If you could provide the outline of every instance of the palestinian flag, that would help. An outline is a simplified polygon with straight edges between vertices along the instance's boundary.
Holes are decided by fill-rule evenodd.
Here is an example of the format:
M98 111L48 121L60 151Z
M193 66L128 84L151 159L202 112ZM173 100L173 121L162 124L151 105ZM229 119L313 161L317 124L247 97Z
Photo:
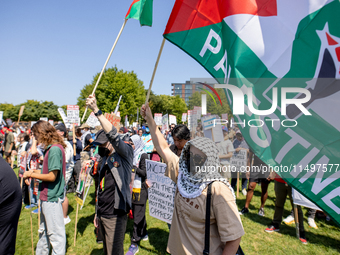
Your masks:
M152 14L153 4L153 0L134 0L131 5L125 17L125 19L129 19L131 18L139 20L141 26L152 26Z
M221 84L214 87L227 87L223 83L227 82L235 87L241 93L241 97L229 89L224 89L232 109L237 104L245 110L233 115L250 148L267 164L271 167L293 187L322 209L340 225L340 118L339 114L340 102L340 2L329 0L307 0L301 1L289 0L177 0L175 4L163 36L198 61ZM303 104L297 105L291 103L286 106L285 98L299 100ZM273 110L268 114L262 114L267 109ZM286 94L286 90L295 92Z

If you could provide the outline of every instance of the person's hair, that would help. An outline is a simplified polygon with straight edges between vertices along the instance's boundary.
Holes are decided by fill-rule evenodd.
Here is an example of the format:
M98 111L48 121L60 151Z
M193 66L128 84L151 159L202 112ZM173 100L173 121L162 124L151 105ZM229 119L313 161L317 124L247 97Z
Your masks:
M81 136L82 135L81 130L80 128L77 128L75 132L76 137L77 136Z
M26 141L29 141L30 139L28 134L24 133L20 133L18 136L18 140L19 139L23 138L25 142Z
M66 144L64 142L63 138L59 136L55 128L48 122L41 120L37 121L32 127L32 131L34 134L38 133L39 135L39 140L38 142L43 144L46 146L56 143L60 144L61 145L65 148L66 148Z
M185 140L190 140L190 131L187 127L187 126L183 124L178 124L180 125L176 125L171 132L171 136L174 137L175 137L180 140L184 139Z

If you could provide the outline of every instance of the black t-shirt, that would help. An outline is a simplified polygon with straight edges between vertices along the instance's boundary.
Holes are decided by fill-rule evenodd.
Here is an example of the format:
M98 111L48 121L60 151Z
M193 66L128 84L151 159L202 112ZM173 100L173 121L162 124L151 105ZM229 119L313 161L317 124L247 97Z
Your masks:
M90 139L92 138L91 134L89 134L85 136L84 148L87 147L90 143Z
M121 215L125 214L125 212L121 210L115 210L114 208L115 196L116 189L115 191L115 181L110 169L107 164L106 164L100 172L99 179L100 180L98 192L98 208L97 210L98 216L106 218L111 218L115 216L116 215Z

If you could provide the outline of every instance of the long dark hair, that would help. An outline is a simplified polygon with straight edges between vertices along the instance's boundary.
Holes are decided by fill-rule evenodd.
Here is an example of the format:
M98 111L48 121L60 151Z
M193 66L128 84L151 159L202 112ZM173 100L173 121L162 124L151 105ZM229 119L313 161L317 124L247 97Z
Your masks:
M63 138L59 136L56 130L49 122L41 120L37 121L32 127L32 132L35 134L39 134L38 138L38 142L43 144L46 146L54 144L59 144L66 148L66 144L64 142Z
M174 137L175 137L180 140L184 139L185 140L190 140L190 131L187 127L187 126L183 124L178 124L180 125L176 125L171 132L171 136Z

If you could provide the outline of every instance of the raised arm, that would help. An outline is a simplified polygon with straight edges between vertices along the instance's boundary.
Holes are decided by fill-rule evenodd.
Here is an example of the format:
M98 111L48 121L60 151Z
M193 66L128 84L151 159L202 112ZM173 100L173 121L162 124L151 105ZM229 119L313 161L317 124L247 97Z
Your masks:
M167 163L172 155L173 153L169 148L169 147L163 135L159 130L153 118L151 110L148 104L147 102L147 104L142 106L141 110L141 114L146 121L147 121L150 132L154 146L159 154L164 160Z

